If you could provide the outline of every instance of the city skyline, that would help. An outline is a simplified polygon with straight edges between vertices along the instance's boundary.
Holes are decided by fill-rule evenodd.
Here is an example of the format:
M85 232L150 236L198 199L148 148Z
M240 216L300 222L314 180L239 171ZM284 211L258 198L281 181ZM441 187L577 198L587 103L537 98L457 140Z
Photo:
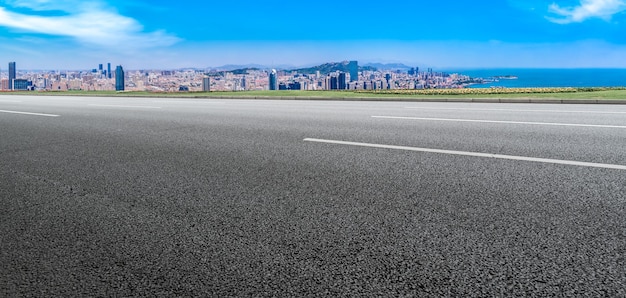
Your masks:
M317 91L322 90L362 90L395 89L465 88L471 85L486 82L481 78L474 78L456 73L435 72L430 68L420 72L419 66L403 70L381 70L371 67L359 68L358 61L353 60L339 63L330 63L311 68L295 70L283 70L250 68L228 71L190 69L180 70L134 70L127 73L121 65L116 66L113 80L110 72L102 64L88 71L18 71L15 62L9 62L10 73L6 76L0 73L0 91L67 91L71 90L90 91L137 91L160 92L221 91L303 90Z
M182 10L178 4L165 1L134 1L100 0L94 1L0 0L0 57L5 61L18 61L22 69L92 69L95 62L110 61L129 69L171 69L193 67L201 68L216 67L228 64L261 64L273 67L281 65L306 66L332 61L357 60L363 63L401 63L442 69L459 68L514 68L519 67L542 68L626 68L626 38L622 33L626 27L626 2L619 0L556 0L552 2L515 0L448 3L433 1L403 1L380 5L351 1L336 2L331 11L326 3L277 1L271 5L262 2L240 1L235 9L228 3L208 3L201 1L189 1Z

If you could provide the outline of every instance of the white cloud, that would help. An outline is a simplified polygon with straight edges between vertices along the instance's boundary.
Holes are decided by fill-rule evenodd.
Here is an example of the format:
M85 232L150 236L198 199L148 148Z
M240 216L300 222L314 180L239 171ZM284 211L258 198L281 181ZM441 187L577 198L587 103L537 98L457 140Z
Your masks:
M580 0L580 5L573 7L562 7L554 2L549 8L549 12L559 15L559 17L547 17L551 21L560 24L579 23L591 18L600 18L606 20L610 20L613 15L620 13L626 10L626 3L621 0Z
M65 0L61 1L41 0L5 0L4 2L13 7L27 8L36 11L46 11L55 10L68 12L73 11L78 11L82 7L88 4L99 6L104 6L98 1L92 1L88 2L77 0Z
M10 10L6 7L0 6L0 26L22 31L48 35L73 37L80 42L103 46L133 48L145 48L171 45L179 41L178 38L163 31L145 32L143 26L135 19L121 15L114 10L101 3L95 2L34 0L15 0L7 2L14 7L27 8L34 11L57 11L63 14L50 16L17 13Z

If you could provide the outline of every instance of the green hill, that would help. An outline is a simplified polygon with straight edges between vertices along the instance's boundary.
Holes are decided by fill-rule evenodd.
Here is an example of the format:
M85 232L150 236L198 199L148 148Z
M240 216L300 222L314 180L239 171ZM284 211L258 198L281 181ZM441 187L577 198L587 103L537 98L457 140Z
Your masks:
M315 74L318 70L322 75L326 75L330 73L338 71L345 72L349 72L349 61L345 61L341 62L335 62L327 63L317 66L307 68L293 69L287 71L295 71L302 74ZM373 71L377 69L367 66L365 67L359 67L359 71Z
M244 68L240 69L234 69L234 70L211 72L210 75L217 75L222 76L226 73L231 73L235 75L243 75L248 74L248 71L256 71L261 70L258 68Z

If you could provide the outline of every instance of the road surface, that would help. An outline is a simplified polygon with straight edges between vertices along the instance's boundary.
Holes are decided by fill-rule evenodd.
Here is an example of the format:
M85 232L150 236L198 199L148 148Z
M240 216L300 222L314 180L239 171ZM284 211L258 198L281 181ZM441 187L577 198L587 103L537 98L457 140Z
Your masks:
M460 296L626 296L626 105L580 105L237 100L20 96L0 96L0 296Z

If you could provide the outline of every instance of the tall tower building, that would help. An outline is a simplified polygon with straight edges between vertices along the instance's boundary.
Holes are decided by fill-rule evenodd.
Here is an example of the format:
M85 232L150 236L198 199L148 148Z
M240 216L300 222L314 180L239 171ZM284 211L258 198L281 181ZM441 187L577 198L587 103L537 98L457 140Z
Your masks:
M202 85L202 90L205 92L210 92L210 78L208 76L204 76L203 78Z
M111 69L111 63L107 63L107 75L110 80L112 78Z
M116 91L123 91L125 90L124 71L122 67L123 66L117 66L116 70L115 81L115 85Z
M338 89L341 90L345 90L347 89L346 78L346 73L340 72L338 78Z
M8 76L9 90L14 90L14 85L13 83L16 78L16 63L14 62L9 62L9 72Z
M272 69L272 70L269 76L269 90L278 90L278 84L277 73L275 69Z
M387 90L391 89L391 76L388 72L386 75L385 73L385 79L387 84L386 88Z
M348 67L350 75L350 82L353 82L358 81L358 61L350 61L348 65Z
M332 90L337 90L338 88L338 77L335 75L331 75L329 83L330 87L329 89Z

